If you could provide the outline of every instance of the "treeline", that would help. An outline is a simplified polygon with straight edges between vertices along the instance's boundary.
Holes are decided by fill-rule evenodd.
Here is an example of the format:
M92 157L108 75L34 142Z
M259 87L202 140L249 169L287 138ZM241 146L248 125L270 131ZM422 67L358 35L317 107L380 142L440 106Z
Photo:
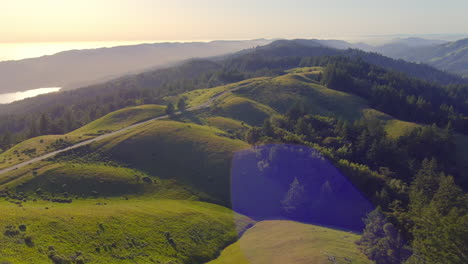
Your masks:
M468 258L468 195L457 185L467 173L457 170L455 164L453 132L450 126L442 129L431 126L414 130L397 139L392 139L387 136L381 122L377 120L361 120L350 124L332 117L314 116L308 115L301 106L297 105L288 110L287 115L266 120L263 126L251 128L246 135L246 139L250 144L282 143L306 145L318 150L337 167L379 208L366 219L366 226L362 239L358 242L363 252L378 264L409 263L465 263ZM288 197L303 197L304 187L297 182L292 182ZM295 201L294 198L288 198L288 205L298 205L302 200Z
M462 84L452 84L444 86L436 83L410 78L401 73L387 70L365 62L361 58L339 57L322 57L320 58L304 58L299 65L306 66L324 66L325 68L320 80L326 86L333 89L355 94L368 100L372 107L400 119L408 121L429 124L435 124L440 127L453 126L455 130L468 134L468 85Z
M61 93L42 96L21 101L8 105L0 106L1 117L0 122L0 149L4 150L19 142L32 137L49 134L61 134L69 132L82 126L113 111L127 107L145 104L165 104L164 97L177 94L196 89L212 87L242 80L249 77L239 72L223 68L219 65L209 61L195 60L181 66L170 69L140 74L132 78L124 78L103 84Z
M323 47L309 47L296 42L280 41L251 51L245 52L214 62L206 60L193 60L172 68L129 76L101 84L75 90L32 98L6 105L0 105L0 148L4 150L21 141L38 135L67 133L113 111L126 107L144 104L165 104L163 97L201 88L207 88L243 80L249 78L261 76L276 76L284 74L284 70L301 66L327 66L321 81L333 88L357 94L369 100L374 107L405 120L434 124L444 128L450 122L456 130L465 132L468 128L466 114L468 110L466 101L468 88L461 84L446 86L419 81L369 64L358 58L361 56L393 69L401 66L403 71L412 74L415 69L426 68L412 65L409 70L405 68L408 63L395 61L377 54L371 54L350 50L344 51ZM451 76L442 74L444 78L435 78L444 83Z

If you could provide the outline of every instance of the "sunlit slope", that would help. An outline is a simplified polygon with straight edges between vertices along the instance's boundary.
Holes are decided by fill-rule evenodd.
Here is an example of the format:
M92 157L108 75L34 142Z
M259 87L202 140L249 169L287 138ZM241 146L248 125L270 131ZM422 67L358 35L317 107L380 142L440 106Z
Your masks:
M211 117L207 117L203 120L206 125L215 127L220 129L229 133L239 134L240 136L244 134L250 127L250 126L240 121L224 117L216 116L209 116Z
M330 89L307 77L307 73L292 73L281 76L268 79L250 85L246 85L233 93L237 95L248 98L268 106L283 114L295 104L302 104L308 112L315 114L326 115L337 115L352 120L358 119L362 116L362 112L369 107L366 101L359 97L342 92Z
M258 223L253 227L246 231L244 235L235 243L226 248L216 260L209 262L209 264L281 264L285 263L296 264L362 263L372 263L363 254L359 252L354 242L359 239L358 235L342 231L290 221L264 221Z
M0 205L0 228L2 232L0 239L0 262L33 264L50 263L202 263L214 258L218 252L237 239L237 228L240 232L252 221L247 218L234 214L231 210L215 205L199 202L163 200L111 199L113 200L89 200L75 201L71 204L63 204L27 201L22 207L2 201Z
M301 104L310 114L329 115L352 122L359 119L376 119L382 121L388 136L395 139L410 132L414 129L423 127L424 125L397 119L389 115L370 107L369 103L364 99L355 95L331 89L322 85L315 80L321 73L320 67L305 67L288 70L287 74L277 77L270 77L256 78L225 86L207 89L192 91L188 97L192 100L202 100L196 96L204 96L217 93L231 87L237 88L216 103L211 112L214 116L219 115L257 126L262 124L263 120L278 113L284 114L295 104ZM458 162L461 167L468 162L468 155L466 151L468 144L468 136L457 133L455 139L457 150Z
M222 201L229 201L229 180L231 160L234 152L249 147L246 143L240 140L230 138L228 134L216 128L189 123L173 121L155 121L146 125L135 128L92 145L91 149L100 152L114 161L164 179L175 179L189 185Z
M249 99L237 96L232 95L227 97L221 102L217 104L213 111L213 115L218 115L230 118L230 119L239 120L246 123L250 125L254 125L259 126L267 119L272 116L278 113L270 107Z
M69 133L69 135L92 135L115 131L139 122L141 122L155 117L160 116L165 114L165 106L155 105L143 105L139 106L126 108L113 112L86 125L76 130Z
M167 120L154 122L134 128L86 147L64 153L53 159L35 164L4 174L0 176L0 189L11 188L16 188L20 191L32 193L39 188L45 192L59 194L66 192L70 194L87 197L91 195L106 196L114 196L126 194L151 194L161 197L175 197L168 194L172 190L180 192L182 198L204 199L209 196L212 201L224 204L229 201L229 191L231 158L236 151L250 147L246 143L219 129L213 127ZM216 121L236 125L236 120L222 119Z
M143 105L141 106L125 108L108 114L76 130L64 135L51 135L41 136L29 139L14 146L0 155L0 169L9 167L22 162L49 152L66 147L74 143L95 137L101 134L115 131L133 124L147 120L164 114L165 107L157 105Z

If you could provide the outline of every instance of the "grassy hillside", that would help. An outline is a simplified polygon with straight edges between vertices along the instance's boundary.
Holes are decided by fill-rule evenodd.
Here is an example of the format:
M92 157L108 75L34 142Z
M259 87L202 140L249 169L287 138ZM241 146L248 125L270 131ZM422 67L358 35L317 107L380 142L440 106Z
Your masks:
M131 107L122 109L111 113L84 126L68 134L71 135L98 135L104 133L115 131L133 124L147 120L155 117L160 116L165 114L165 106L155 105L140 105L142 106Z
M230 96L225 98L221 103L217 104L215 110L214 108L213 114L219 115L233 119L242 121L250 125L261 125L264 121L266 119L273 115L277 114L277 112L270 108L270 107L249 99L241 97L235 96Z
M62 135L48 135L44 136L41 136L29 139L20 143L16 145L4 152L0 154L0 169L7 168L19 163L23 162L28 160L59 148L68 146L72 140L69 141L69 137Z
M252 220L235 214L227 208L200 202L161 200L133 200L112 199L110 200L86 200L76 201L71 204L62 204L43 202L28 202L21 207L2 201L0 203L0 228L3 234L0 238L0 263L28 263L32 264L49 263L202 263L214 258L219 251L227 245L235 241L237 237L237 230L242 231Z
M229 201L229 178L231 158L234 152L249 147L245 142L235 139L231 139L229 135L221 130L211 127L188 123L172 121L156 121L149 124L135 128L113 137L91 145L92 152L97 150L110 159L163 179L175 179L209 194L222 201Z
M182 194L186 198L194 195L198 197L206 197L205 193L218 203L227 203L229 199L229 191L231 158L234 152L249 147L246 143L219 129L212 127L174 121L155 121L148 124L134 128L112 137L83 148L62 154L51 161L35 164L1 175L0 182L1 189L17 187L18 190L31 192L39 188L46 192L57 193L67 192L71 194L88 196L96 192L100 195L140 194L150 192L158 194L175 188L165 185L166 180L176 180L175 185L192 195ZM221 119L223 123L239 125L237 120ZM221 121L217 120L218 126Z
M306 263L322 264L335 263L372 263L363 254L358 251L357 247L354 243L360 236L351 233L310 225L288 221L264 221L257 223L252 229L247 230L240 240L226 248L216 260L209 262L209 264L258 264L293 263L297 264Z
M88 124L76 130L64 135L49 135L32 138L18 144L14 146L5 152L0 154L0 169L6 168L54 150L66 147L74 143L95 137L104 133L115 131L133 124L159 116L164 114L165 107L157 105L143 105L141 106L125 108L111 113Z
M36 166L37 170L32 173L29 173L30 168L16 172L17 175L23 175L16 181L4 186L12 186L21 184L17 189L24 192L33 192L39 189L45 192L56 193L61 193L65 192L69 194L87 196L95 194L99 195L112 196L130 194L143 193L146 188L146 184L141 179L149 176L139 171L125 168L95 164L63 163L57 163L47 162ZM27 174L22 174L24 170Z
M313 68L306 68L294 69L288 74L274 78L264 79L260 82L256 82L245 86L234 92L234 94L256 101L268 106L281 113L285 113L291 106L297 103L302 103L310 113L324 115L337 115L352 120L359 119L363 114L363 110L369 108L367 102L359 97L342 92L330 89L307 77L316 73L317 69Z
M224 117L216 116L212 116L204 119L204 121L207 125L215 127L227 132L235 133L239 133L241 134L247 130L250 126L240 121Z

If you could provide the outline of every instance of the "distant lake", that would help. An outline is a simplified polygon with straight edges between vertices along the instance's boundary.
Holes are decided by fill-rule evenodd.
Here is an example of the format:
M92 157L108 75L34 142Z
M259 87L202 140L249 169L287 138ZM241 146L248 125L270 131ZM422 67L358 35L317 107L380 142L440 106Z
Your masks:
M50 93L59 91L62 87L50 87L48 88L43 88L33 89L21 92L9 93L0 94L0 104L5 104L20 100L27 98L38 96L38 95Z

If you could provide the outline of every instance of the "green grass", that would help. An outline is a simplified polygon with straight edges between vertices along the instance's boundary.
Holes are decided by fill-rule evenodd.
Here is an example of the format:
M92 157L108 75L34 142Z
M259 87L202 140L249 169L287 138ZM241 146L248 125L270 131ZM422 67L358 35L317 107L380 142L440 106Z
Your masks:
M270 108L270 107L249 99L237 96L228 96L214 108L213 113L215 115L219 115L244 122L250 125L254 125L258 126L262 124L264 120L278 113L274 110Z
M392 138L397 138L405 134L410 132L412 130L419 127L423 127L424 126L415 123L403 121L395 119L391 120L390 120L385 123L385 132L386 130L388 136Z
M237 229L242 231L252 221L245 217L240 216L225 208L207 203L187 201L123 199L100 199L98 200L79 200L69 204L63 204L44 202L26 202L22 207L0 200L0 228L2 233L11 230L7 235L0 235L0 262L41 264L53 262L47 255L54 255L70 260L78 255L86 263L203 263L213 258L226 246L237 239ZM19 231L19 225L25 225L25 231ZM63 263L80 263L78 262L59 262Z
M318 73L323 72L323 67L314 66L312 67L308 67L294 68L290 70L287 70L286 72L294 74L305 73Z
M157 105L143 105L141 106L126 108L113 112L90 123L76 130L64 135L49 135L41 136L29 139L14 146L8 150L0 154L0 169L10 167L14 165L28 160L35 157L40 156L48 152L65 147L68 145L89 139L108 132L115 131L133 124L159 116L164 115L165 107Z
M92 149L101 151L113 161L127 165L138 170L146 172L150 175L164 179L174 179L188 185L217 199L222 202L229 201L229 191L231 158L236 151L250 147L246 143L240 140L230 138L228 134L216 128L189 123L170 121L155 121L153 122L130 130L92 145Z
M176 104L179 99L183 97L186 99L189 107L196 106L201 104L207 101L214 96L218 94L226 91L231 89L247 85L254 83L260 82L268 78L262 77L254 78L246 80L236 83L215 87L213 88L199 89L174 96L166 97L164 99L169 102ZM228 96L232 93L228 93L224 97ZM224 98L218 98L222 100Z
M55 150L53 146L54 143L61 139L68 141L68 137L61 135L47 135L29 139L22 142L16 145L4 152L0 154L0 169L7 168L19 163L26 161L30 159L41 155L48 152Z
M293 105L297 103L301 103L307 108L306 110L312 114L329 115L334 115L341 116L350 120L355 120L361 118L365 109L369 108L367 101L359 97L342 92L330 89L307 77L307 68L293 69L289 74L273 78L266 78L251 84L246 85L240 89L234 92L234 94L251 99L268 106L281 113L285 113Z
M110 113L105 116L94 121L68 134L69 135L98 135L118 130L131 125L137 123L165 114L165 107L158 105L143 105L134 107L126 108Z
M141 172L132 169L96 164L57 163L52 163L45 166L38 170L35 176L31 172L31 177L23 177L23 183L18 190L25 192L33 192L39 188L45 192L56 193L66 192L70 194L90 196L96 193L100 195L113 196L142 193L155 184L151 182L146 184L142 179L149 176Z
M359 239L358 235L342 231L316 226L288 221L264 221L258 223L247 231L238 241L225 249L217 259L207 264L271 264L293 263L295 264L308 263L320 264L339 263L373 263L359 252L354 242Z
M231 119L229 118L218 116L212 116L204 119L204 120L207 125L215 127L220 129L224 131L236 131L245 132L250 126L240 121Z
M42 162L9 173L1 177L0 186L0 190L15 190L18 192L23 192L30 199L42 197L36 194L36 190L41 190L44 195L50 198L56 196L63 199L63 193L67 193L70 198L83 197L93 198L94 197L118 197L123 195L134 197L148 197L162 199L191 200L208 200L209 196L172 179L162 179L155 177L134 169L90 163L52 162Z
M83 148L65 153L51 161L34 164L0 175L0 188L15 188L20 191L31 192L39 188L49 193L59 194L65 192L76 195L88 196L95 191L100 195L111 196L126 194L145 194L150 193L161 196L161 192L166 193L179 189L182 194L181 198L200 199L212 201L221 204L228 204L230 197L229 191L231 159L235 152L250 146L239 139L234 139L232 135L217 128L189 123L159 120L129 130ZM214 118L209 120L234 126L243 127L238 121ZM149 186L142 180L145 176L162 182L160 186L156 184ZM166 181L176 181L169 183L178 187L167 187Z

